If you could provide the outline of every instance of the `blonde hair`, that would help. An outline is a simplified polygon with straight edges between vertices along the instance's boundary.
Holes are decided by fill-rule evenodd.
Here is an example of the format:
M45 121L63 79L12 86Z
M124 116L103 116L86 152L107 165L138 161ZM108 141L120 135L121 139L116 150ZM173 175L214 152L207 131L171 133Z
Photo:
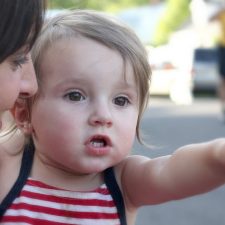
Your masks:
M57 41L64 39L73 38L77 36L85 37L96 41L118 52L122 56L124 63L129 62L132 66L138 89L139 103L139 113L136 130L136 135L139 142L143 143L140 136L140 131L139 129L141 117L148 103L149 95L149 86L151 71L146 50L137 36L128 26L117 20L115 18L100 12L89 10L70 10L51 18L45 22L41 33L32 50L32 57L39 85L39 91L41 91L41 81L42 75L40 72L40 66L42 62L42 57L47 49L53 45Z
M0 116L1 116L2 123L2 127L0 127L0 137L8 135L8 134L13 132L13 129L14 131L16 127L15 120L14 122L13 117L10 111L4 111L6 112L1 112Z

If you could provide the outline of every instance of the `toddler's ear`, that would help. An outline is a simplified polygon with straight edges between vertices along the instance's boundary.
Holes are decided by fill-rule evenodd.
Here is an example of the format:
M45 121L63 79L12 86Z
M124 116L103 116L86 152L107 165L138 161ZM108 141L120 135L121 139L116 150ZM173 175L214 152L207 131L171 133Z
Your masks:
M11 111L14 117L16 123L19 129L20 128L24 134L31 134L32 132L32 127L30 119L30 108L29 110L27 99L18 99L15 104L12 110Z

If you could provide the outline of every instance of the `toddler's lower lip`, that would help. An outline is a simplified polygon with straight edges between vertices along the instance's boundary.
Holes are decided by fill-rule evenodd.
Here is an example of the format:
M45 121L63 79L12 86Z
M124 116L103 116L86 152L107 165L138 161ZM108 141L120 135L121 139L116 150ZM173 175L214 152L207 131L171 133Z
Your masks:
M86 148L87 153L93 156L103 156L108 154L110 150L110 147L109 146L103 147L95 147L92 145L87 145Z

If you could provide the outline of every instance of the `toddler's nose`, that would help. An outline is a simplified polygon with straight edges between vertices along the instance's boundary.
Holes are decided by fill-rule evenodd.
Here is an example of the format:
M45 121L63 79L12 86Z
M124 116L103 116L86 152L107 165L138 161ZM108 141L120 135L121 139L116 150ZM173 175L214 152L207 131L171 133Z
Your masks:
M113 123L112 118L112 116L110 110L107 106L101 106L103 105L96 107L93 111L89 118L89 123L93 126L102 126L111 127Z

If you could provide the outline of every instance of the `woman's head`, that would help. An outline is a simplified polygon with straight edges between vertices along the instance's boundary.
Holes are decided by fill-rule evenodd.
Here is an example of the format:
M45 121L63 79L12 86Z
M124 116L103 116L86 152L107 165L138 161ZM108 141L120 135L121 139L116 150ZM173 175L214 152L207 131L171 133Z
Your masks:
M0 129L1 127L1 121L3 112L13 107L14 104L19 95L28 96L32 95L36 92L37 88L36 78L29 52L35 41L42 25L45 7L45 0L1 0L0 15L0 87Z
M34 46L32 50L32 57L39 85L39 91L42 91L42 76L40 66L42 63L42 56L49 47L57 41L78 37L85 37L96 41L118 52L122 56L124 63L124 69L125 70L125 65L128 61L132 66L133 71L138 89L139 105L139 117L136 132L138 140L141 141L139 129L140 119L147 104L149 96L149 84L151 71L149 65L146 51L142 44L133 31L123 24L120 23L114 19L97 12L86 10L74 10L76 11L66 12L53 18L46 22L44 26L41 34ZM125 79L126 79L126 70L124 71Z
M41 29L44 12L43 11L45 7L45 0L1 0L0 15L0 64L8 57L13 54L17 51L25 45L29 51L30 50L38 34L40 29Z

